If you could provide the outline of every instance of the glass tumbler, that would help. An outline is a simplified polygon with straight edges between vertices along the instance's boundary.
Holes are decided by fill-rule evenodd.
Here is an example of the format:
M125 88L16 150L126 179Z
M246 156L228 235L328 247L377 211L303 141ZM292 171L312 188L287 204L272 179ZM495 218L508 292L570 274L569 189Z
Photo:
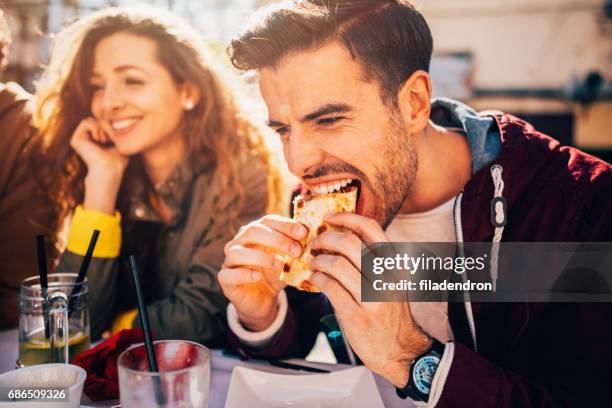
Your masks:
M155 341L154 344L159 372L154 374L149 371L146 349L144 344L135 345L122 353L118 358L118 369L121 407L125 408L148 407L181 408L203 408L208 406L208 402L211 366L211 358L210 351L202 345L192 342L180 340Z

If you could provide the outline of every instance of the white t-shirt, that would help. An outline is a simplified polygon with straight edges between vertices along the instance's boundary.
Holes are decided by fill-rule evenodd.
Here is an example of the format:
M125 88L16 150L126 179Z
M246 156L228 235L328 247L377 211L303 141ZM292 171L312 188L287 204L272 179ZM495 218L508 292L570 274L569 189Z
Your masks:
M453 219L454 198L438 207L423 213L407 214L398 214L385 231L390 241L395 242L455 242L455 235ZM428 334L444 344L453 339L453 335L448 319L448 302L411 302L410 306L413 317L419 326ZM435 254L442 257L454 256L454 252L450 254Z
M453 220L453 214L454 198L436 208L425 212L412 214L400 214L395 217L385 232L390 241L395 242L455 242L455 236ZM453 340L453 336L448 319L448 306L446 302L410 302L413 318L426 333L443 343ZM282 326L287 312L287 300L284 290L279 295L279 313L271 326L262 332L252 332L245 329L239 321L236 310L231 303L228 307L228 322L230 328L243 343L255 347L264 347L271 342ZM440 256L451 256L455 254L436 254Z

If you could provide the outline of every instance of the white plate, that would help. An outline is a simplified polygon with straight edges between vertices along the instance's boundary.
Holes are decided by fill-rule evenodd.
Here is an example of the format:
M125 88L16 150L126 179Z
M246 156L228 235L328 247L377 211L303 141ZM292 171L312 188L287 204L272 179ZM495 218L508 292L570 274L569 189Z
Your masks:
M263 372L242 367L235 367L232 374L225 408L252 407L283 407L290 406L294 408L325 408L330 407L339 408L358 407L385 408L371 372L364 367L356 367L332 373L305 375L286 375Z

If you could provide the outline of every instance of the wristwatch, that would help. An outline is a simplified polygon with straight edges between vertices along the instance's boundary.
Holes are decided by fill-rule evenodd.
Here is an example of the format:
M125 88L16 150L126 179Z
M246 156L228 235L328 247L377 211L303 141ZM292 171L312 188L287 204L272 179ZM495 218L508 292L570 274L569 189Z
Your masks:
M403 399L409 397L415 401L428 401L433 379L440 362L446 346L432 337L432 343L429 349L422 354L415 358L410 368L409 376L407 385L402 388L396 388L396 392L399 397Z

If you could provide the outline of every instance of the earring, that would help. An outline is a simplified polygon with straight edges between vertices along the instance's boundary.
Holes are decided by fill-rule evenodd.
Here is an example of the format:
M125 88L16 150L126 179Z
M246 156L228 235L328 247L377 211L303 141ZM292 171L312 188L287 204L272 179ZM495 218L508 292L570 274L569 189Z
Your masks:
M192 100L187 100L185 104L185 109L188 110L192 110L194 108L194 104Z

